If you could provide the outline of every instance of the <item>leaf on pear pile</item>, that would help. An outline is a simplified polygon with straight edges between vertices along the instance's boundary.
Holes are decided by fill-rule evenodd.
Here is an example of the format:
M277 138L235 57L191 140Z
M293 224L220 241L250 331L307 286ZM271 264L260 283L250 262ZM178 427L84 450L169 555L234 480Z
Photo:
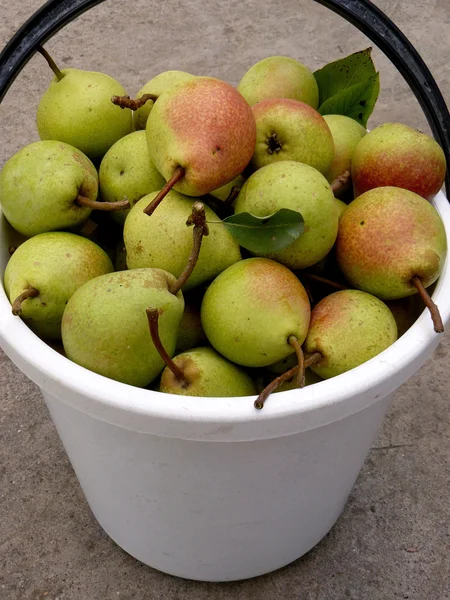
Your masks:
M345 89L331 97L320 106L319 111L321 115L332 114L338 114L347 116L355 120L364 127L366 127L368 119L372 113L379 93L379 74L377 73L365 81Z
M373 111L379 92L379 77L371 57L372 47L355 53L346 57L330 63L314 73L319 89L319 111L322 115L327 114L342 114L354 119L365 127L369 118Z
M282 209L271 215L263 217L258 217L246 212L238 213L227 217L222 221L231 234L240 245L246 249L256 254L269 254L280 250L286 247L296 240L304 232L304 220L302 216L299 212L288 209Z

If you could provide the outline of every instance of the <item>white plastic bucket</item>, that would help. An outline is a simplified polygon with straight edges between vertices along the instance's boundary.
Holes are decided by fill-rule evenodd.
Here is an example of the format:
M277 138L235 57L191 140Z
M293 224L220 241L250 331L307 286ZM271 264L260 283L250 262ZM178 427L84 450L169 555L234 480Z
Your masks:
M346 374L299 390L287 391L270 397L262 411L255 411L252 398L196 398L162 394L121 384L88 371L64 358L34 335L20 319L12 314L3 286L0 290L0 336L2 348L24 373L40 387L53 420L91 508L103 529L126 551L143 562L166 573L190 579L213 581L239 580L267 573L290 563L311 549L330 529L341 512L388 407L392 392L411 377L431 356L442 337L435 333L427 310L397 342L375 358ZM447 259L433 296L446 325L450 320L450 267ZM0 268L3 273L14 234L2 216L0 234ZM450 206L441 192L434 201L450 233Z

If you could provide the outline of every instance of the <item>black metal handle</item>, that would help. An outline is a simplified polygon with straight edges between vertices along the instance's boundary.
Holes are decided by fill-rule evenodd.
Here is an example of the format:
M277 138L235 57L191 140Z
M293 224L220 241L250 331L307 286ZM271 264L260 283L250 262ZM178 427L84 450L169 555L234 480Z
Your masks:
M446 178L447 197L450 201L450 115L443 97L429 69L413 46L393 22L369 0L314 0L340 15L359 29L377 45L393 63L402 75L419 101L434 135L444 150L448 166ZM44 43L65 25L90 8L105 0L49 0L17 32L6 46L0 55L0 103L17 75L33 55L39 45Z

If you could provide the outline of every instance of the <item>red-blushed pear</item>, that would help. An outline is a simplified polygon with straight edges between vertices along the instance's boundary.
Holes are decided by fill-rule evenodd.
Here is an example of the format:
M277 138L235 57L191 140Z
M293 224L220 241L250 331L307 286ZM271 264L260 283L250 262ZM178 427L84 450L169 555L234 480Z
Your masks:
M446 163L443 151L437 142L427 135L400 123L386 123L375 128L360 141L354 153L352 163L352 175L355 197L371 189L380 187L393 186L407 189L429 200L438 193L444 182L446 170Z
M256 367L268 366L296 351L296 344L302 344L307 332L310 316L310 303L304 287L291 271L277 262L264 258L249 258L236 263L221 273L208 288L203 299L201 310L202 326L210 343L221 354L230 360L243 366Z
M171 187L184 194L191 196L201 196L219 188L232 180L242 172L252 157L255 148L256 132L255 120L251 109L241 94L230 85L218 79L207 77L197 77L177 86L163 93L154 104L147 121L146 131L150 159L166 180L167 184L145 212L150 215Z
M306 364L310 366L311 370L321 377L326 378L337 376L366 362L393 344L397 338L397 328L395 320L390 310L382 301L370 294L357 290L342 290L325 297L312 310L309 329L304 345Z
M296 100L276 98L264 100L253 106L253 111L256 123L256 145L251 165L254 170L277 161L290 160L304 163L313 167L325 175L329 169L334 156L334 146L332 134L325 120L315 109L304 103Z
M319 100L319 92L317 83L312 72L304 65L293 58L281 56L273 56L264 59L253 65L242 78L237 88L251 106L263 100L271 98L288 98L301 101L317 109Z
M413 192L400 188L387 186L371 190L355 199L347 208L341 217L336 245L336 256L338 264L348 281L358 288L373 294L384 300L391 300L406 297L418 292L426 299L425 289L437 280L444 262L447 247L445 228L438 213L431 203ZM432 304L428 304L432 314L436 331L443 330L442 322L438 321L439 316Z

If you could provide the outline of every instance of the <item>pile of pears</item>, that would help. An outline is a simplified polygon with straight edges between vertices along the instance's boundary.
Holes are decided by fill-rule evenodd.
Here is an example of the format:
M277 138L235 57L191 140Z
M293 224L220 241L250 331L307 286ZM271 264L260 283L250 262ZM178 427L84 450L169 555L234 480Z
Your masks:
M40 139L24 147L7 161L0 174L0 203L5 218L25 240L12 249L3 282L14 313L37 335L70 360L98 374L126 384L167 393L205 397L250 396L259 410L272 392L312 385L360 366L390 346L414 323L426 304L430 311L430 327L444 331L439 312L427 290L439 277L446 255L446 234L440 217L430 201L443 185L446 169L444 152L432 138L401 123L386 123L370 131L345 114L320 114L320 94L314 74L297 59L271 56L250 67L236 88L219 79L174 70L161 73L144 85L133 100L117 81L105 74L68 68L61 71L43 48L39 49L55 75L39 104L36 121ZM301 215L303 229L283 243L289 222L271 229L262 248L246 243L244 238L262 234L269 219L285 210ZM238 216L250 214L261 225L246 225ZM233 229L226 220L238 217Z

